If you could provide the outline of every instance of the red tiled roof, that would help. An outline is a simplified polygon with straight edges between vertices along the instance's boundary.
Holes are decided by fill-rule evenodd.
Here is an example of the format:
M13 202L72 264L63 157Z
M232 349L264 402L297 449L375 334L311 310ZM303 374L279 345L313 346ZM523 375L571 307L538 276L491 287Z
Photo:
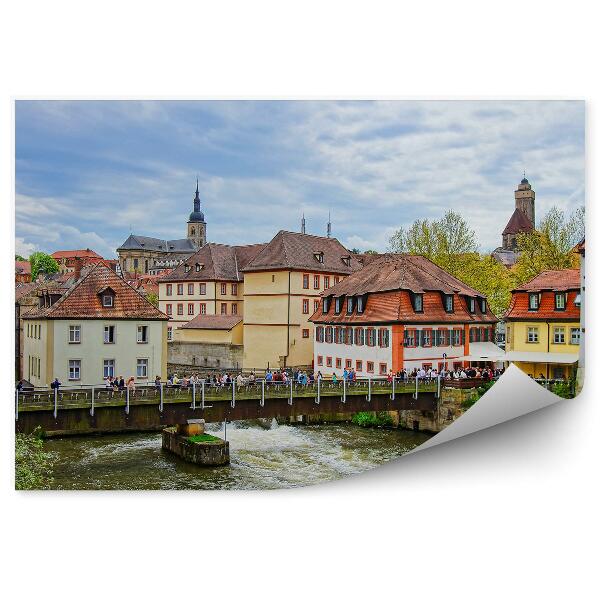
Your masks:
M135 290L109 268L99 263L89 269L88 273L78 280L55 304L47 308L41 308L28 314L26 318L38 318L61 319L69 318L90 319L125 319L168 320L167 316L156 308L141 294ZM115 292L114 307L103 307L100 291L109 287Z
M31 274L31 263L28 261L17 261L16 259L15 264L15 269L16 273L23 274Z
M475 297L483 297L483 295L448 273L423 256L404 254L385 254L348 277L322 294L337 296L346 295L358 295L376 292L399 290L403 289L418 293L430 290L440 291L446 293L457 293Z
M359 260L335 238L330 238L285 231L279 231L275 236L242 270L246 272L282 269L315 271L332 273L349 274L361 268ZM319 261L315 256L322 252L323 262ZM343 259L350 257L350 265L345 264Z
M504 230L502 235L509 234L515 234L523 232L529 232L534 229L533 225L527 215L523 211L516 207Z
M57 260L64 258L73 258L77 257L82 258L98 258L102 259L103 257L88 248L89 249L75 250L71 250L57 251L51 254L51 257Z
M183 281L231 281L236 282L244 280L242 270L266 245L258 244L243 246L231 246L222 244L208 243L171 272L160 276L160 282ZM202 265L201 270L196 272L196 264ZM191 269L186 273L186 265Z
M564 269L562 270L550 270L542 272L532 279L518 287L513 291L529 291L552 290L556 291L575 290L579 290L581 283L579 269Z
M181 327L183 329L207 329L230 330L242 321L242 317L238 315L233 315L229 316L223 315L199 315Z
M585 254L585 238L579 242L574 248L574 251L580 254Z
M365 309L362 314L357 314L356 308L351 316L346 314L347 300L345 297L340 314L335 315L333 304L326 315L322 313L322 303L317 311L308 319L315 323L335 323L358 324L400 322L401 323L494 323L498 320L489 310L484 314L480 312L480 308L476 302L476 312L472 314L468 311L465 298L461 296L454 296L454 311L450 313L446 312L444 307L441 293L436 291L425 291L423 297L423 313L418 313L413 310L409 290L397 290L370 293L367 298Z

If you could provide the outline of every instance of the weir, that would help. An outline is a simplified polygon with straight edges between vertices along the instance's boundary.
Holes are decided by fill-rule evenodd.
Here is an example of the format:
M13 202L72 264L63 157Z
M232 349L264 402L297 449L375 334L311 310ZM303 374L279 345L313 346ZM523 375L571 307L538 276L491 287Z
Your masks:
M46 436L159 430L169 426L185 423L189 419L201 418L208 422L280 418L337 413L354 413L364 411L396 411L400 410L433 411L437 409L440 390L440 382L368 380L351 382L319 382L307 385L291 384L266 384L262 381L240 387L199 384L186 388L149 386L132 391L124 390L114 391L99 387L62 388L58 390L41 389L17 392L16 399L15 425L18 432L29 433L40 427Z

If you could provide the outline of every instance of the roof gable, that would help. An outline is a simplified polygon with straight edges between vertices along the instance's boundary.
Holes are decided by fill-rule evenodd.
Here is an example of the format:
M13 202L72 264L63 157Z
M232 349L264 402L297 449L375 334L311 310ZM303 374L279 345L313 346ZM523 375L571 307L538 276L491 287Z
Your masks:
M527 215L523 211L516 207L504 230L502 235L511 234L516 234L524 232L529 232L534 229L533 225Z

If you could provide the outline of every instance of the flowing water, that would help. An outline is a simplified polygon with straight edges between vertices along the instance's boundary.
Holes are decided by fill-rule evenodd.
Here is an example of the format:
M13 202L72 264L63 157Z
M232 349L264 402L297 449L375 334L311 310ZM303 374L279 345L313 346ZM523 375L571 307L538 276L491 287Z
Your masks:
M365 471L403 454L430 438L427 434L401 430L365 429L352 425L323 425L301 426L278 425L274 419L271 423L237 422L228 424L226 433L230 446L231 465L217 468L203 468L186 462L161 449L161 433L143 433L55 439L46 440L45 449L53 452L56 458L53 487L57 489L265 489L286 488L313 484L336 479ZM221 425L206 426L209 431L221 437L225 434Z

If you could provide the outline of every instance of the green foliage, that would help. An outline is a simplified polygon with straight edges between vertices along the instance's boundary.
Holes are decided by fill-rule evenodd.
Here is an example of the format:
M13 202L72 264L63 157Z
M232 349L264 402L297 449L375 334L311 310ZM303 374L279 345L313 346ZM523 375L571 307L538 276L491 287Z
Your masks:
M158 294L154 293L148 293L146 297L151 304L158 308L159 304L158 299Z
M36 280L39 272L43 271L47 274L57 273L59 270L59 266L56 260L55 260L48 254L41 252L34 252L29 258L31 265L32 281Z
M220 442L224 441L220 438L206 433L187 437L188 440L195 443L203 443Z
M22 256L18 254L15 255L15 260L18 261L26 261L27 259Z
M377 413L371 412L358 412L353 415L352 420L353 423L362 427L376 427L391 426L393 423L391 416L386 412L381 412Z
M574 381L568 380L552 384L551 391L558 396L562 398L573 398L575 395L574 391L575 389Z
M378 255L379 253L378 251L370 249L365 251L364 254L371 255Z
M542 221L536 231L529 233L522 233L517 236L517 249L521 253L514 269L515 283L519 285L530 280L543 271L548 270L556 270L579 267L579 256L573 252L573 248L584 236L585 231L584 226L585 211L583 207L576 208L568 218L564 212L553 206Z
M30 435L17 433L15 439L15 488L18 490L25 490L48 489L53 480L52 475L53 459L52 455L43 450L43 442L41 438L41 431L38 427L34 433Z
M487 382L483 383L479 386L471 391L470 395L466 399L461 402L461 409L466 410L473 406L495 383L495 380Z

